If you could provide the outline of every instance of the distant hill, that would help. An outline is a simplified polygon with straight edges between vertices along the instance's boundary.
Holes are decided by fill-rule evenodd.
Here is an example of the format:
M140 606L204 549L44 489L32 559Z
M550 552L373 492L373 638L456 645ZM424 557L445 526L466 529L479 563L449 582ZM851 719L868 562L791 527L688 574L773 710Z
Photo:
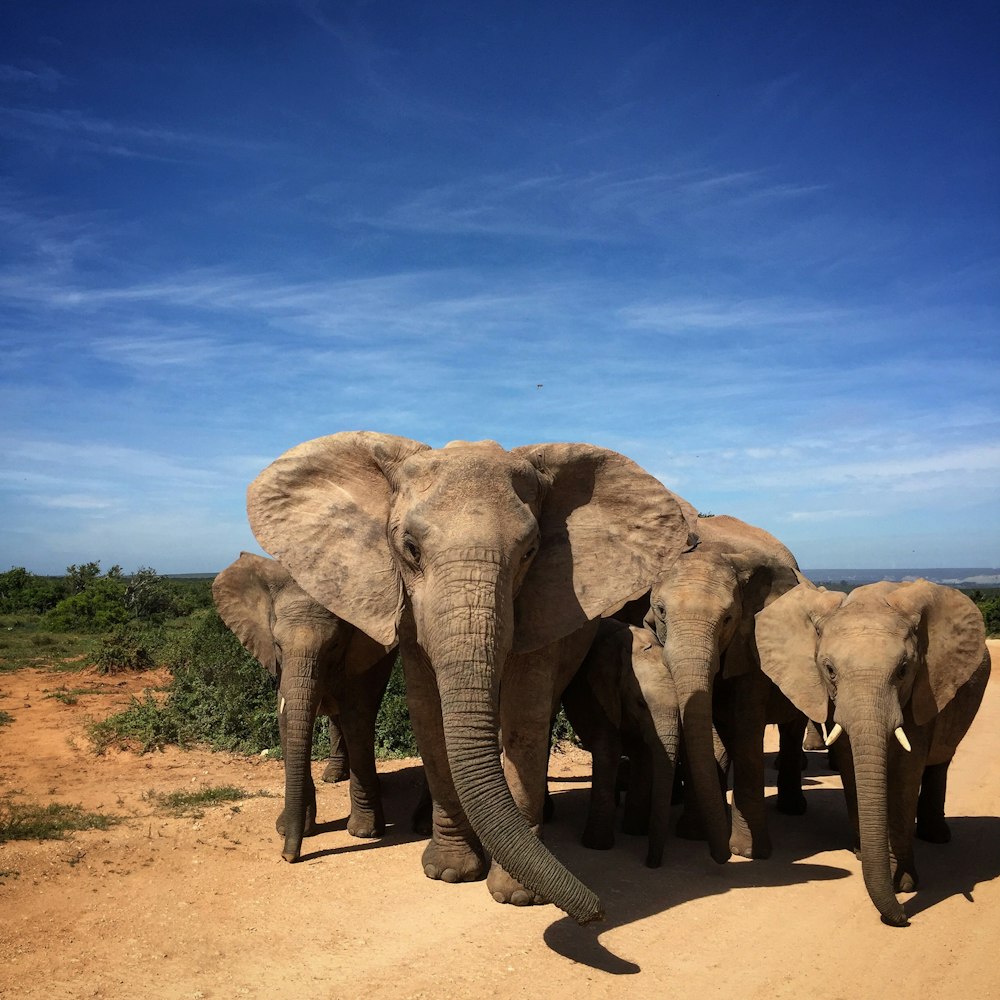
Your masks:
M804 573L808 579L817 584L831 583L836 584L845 583L853 587L881 581L895 581L904 582L921 578L937 583L959 588L1000 587L1000 568L939 568L870 569L803 569Z

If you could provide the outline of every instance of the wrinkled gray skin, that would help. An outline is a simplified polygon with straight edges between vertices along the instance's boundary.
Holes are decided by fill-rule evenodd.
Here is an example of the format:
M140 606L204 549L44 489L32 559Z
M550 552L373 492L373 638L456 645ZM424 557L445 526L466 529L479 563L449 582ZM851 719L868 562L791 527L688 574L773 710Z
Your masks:
M903 927L909 921L894 892L915 890L918 881L913 852L914 834L939 843L950 838L944 815L947 769L981 702L991 669L982 616L973 601L953 589L920 580L908 584L880 583L858 588L846 596L802 583L757 615L757 642L763 669L810 719L826 722L832 739L838 724L844 732L831 746L843 780L849 811L858 838L865 886L884 923ZM911 749L906 751L893 733L900 728Z
M279 727L285 768L285 800L275 827L284 838L282 856L289 862L300 858L302 839L315 831L316 795L311 771L312 725L319 711L336 719L338 732L342 732L349 766L351 809L347 832L362 839L382 836L385 824L374 754L375 721L396 655L311 599L277 561L245 552L213 582L213 596L220 616L253 656L278 680Z
M657 578L651 592L647 623L662 645L663 663L673 678L681 712L686 760L704 833L713 858L722 864L734 853L744 857L765 858L772 852L764 801L765 766L762 740L767 722L782 726L778 782L778 808L793 813L805 811L801 787L801 744L806 721L760 670L754 639L754 614L800 581L796 560L788 549L767 532L725 514L698 520L699 544L682 554ZM713 720L731 761L733 772L733 807L730 825L713 742Z
M494 442L456 442L437 450L404 438L367 432L346 432L304 443L272 463L248 488L248 515L256 536L324 606L389 646L399 637L412 721L434 803L432 838L422 857L426 876L451 882L481 878L492 857L487 886L496 900L521 904L549 900L583 923L601 916L601 902L551 855L536 835L542 821L550 712L558 697L560 652L553 656L543 648L567 640L589 622L648 589L657 568L687 545L690 508L624 456L588 445L549 444L505 450ZM501 766L499 737L502 727L505 757Z
M563 707L574 730L592 756L592 785L587 822L581 842L587 847L601 850L613 847L616 806L616 781L623 752L629 759L629 778L623 827L626 833L648 833L647 867L660 866L669 824L672 788L680 741L680 719L673 681L662 665L660 648L653 633L609 618L601 622L598 634L583 664L563 694Z

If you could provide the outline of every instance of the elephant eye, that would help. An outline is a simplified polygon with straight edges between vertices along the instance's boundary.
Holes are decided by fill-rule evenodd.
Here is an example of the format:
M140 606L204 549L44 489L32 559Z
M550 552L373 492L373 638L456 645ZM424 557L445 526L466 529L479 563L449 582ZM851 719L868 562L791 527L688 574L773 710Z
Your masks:
M900 662L895 672L895 676L899 679L905 678L907 671L908 664L905 660Z
M538 550L537 544L530 547L525 553L522 558L522 562L526 563L534 557Z
M411 563L416 567L420 566L421 553L419 548L412 538L406 537L403 542L403 549L405 554Z
M828 679L832 682L836 682L836 671L832 663L827 662L823 664L823 669Z

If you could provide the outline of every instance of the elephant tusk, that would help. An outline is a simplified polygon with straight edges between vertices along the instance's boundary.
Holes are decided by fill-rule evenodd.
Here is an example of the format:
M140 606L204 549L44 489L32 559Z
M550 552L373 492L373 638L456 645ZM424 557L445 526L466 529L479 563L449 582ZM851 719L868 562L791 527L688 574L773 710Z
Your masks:
M285 699L282 695L280 699L279 710L279 714L283 714L285 706Z
M843 732L842 726L837 722L826 737L825 744L828 748L836 741Z
M911 752L911 747L902 727L897 727L894 731L894 735L899 743L906 752Z

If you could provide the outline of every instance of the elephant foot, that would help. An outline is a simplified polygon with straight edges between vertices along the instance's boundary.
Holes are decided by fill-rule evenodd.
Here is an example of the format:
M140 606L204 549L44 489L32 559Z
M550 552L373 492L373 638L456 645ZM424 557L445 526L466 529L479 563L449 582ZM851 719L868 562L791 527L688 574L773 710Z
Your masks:
M317 827L314 808L309 808L306 812L303 834L304 837L312 836L317 833ZM286 824L285 810L278 814L275 824L276 832L281 836L285 836Z
M934 818L918 818L916 826L916 836L921 840L932 843L950 843L951 835L949 825L943 817Z
M610 850L614 845L615 839L613 830L608 828L606 823L599 826L591 826L589 823L581 838L581 842L584 847L594 850Z
M748 859L764 860L769 858L772 853L772 846L769 837L759 837L755 840L749 836L733 835L730 840L730 849L732 854Z
M499 864L494 861L490 869L487 881L487 887L496 902L519 906L540 905L547 903L546 899L522 886L519 882L507 873Z
M385 832L385 822L382 816L370 812L352 813L348 821L347 831L351 836L361 839L374 839L383 836Z
M779 789L776 806L778 811L787 815L802 815L806 813L807 809L807 804L806 799L801 790L795 791L783 792Z
M340 760L336 760L331 758L322 775L322 781L329 783L339 783L349 780L350 776L350 771L346 761Z
M894 863L893 884L895 892L915 892L919 886L919 878L912 860L909 864Z
M422 857L422 864L425 875L429 878L450 883L473 881L481 879L486 872L485 859L467 845L459 843L441 844L433 840L425 848Z

